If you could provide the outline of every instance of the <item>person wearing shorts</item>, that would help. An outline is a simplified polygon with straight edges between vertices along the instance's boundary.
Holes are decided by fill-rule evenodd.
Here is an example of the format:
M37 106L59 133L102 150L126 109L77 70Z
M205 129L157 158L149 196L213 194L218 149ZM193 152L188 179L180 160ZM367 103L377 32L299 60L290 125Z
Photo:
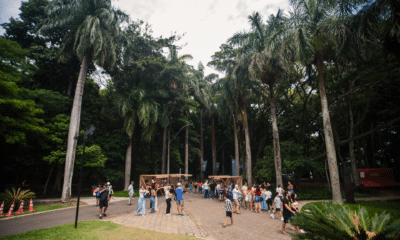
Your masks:
M282 229L282 233L286 235L287 234L285 231L286 224L289 223L291 218L294 217L294 216L296 212L292 210L291 206L291 202L290 200L291 194L290 192L286 192L285 197L282 202L283 204L283 218ZM299 230L297 226L293 226L293 227L298 235L299 231Z
M276 197L275 195L273 206L271 207L275 207L275 209L273 213L271 214L271 218L275 218L275 215L278 211L282 221L284 220L282 215L281 208L282 203L281 199L279 195L279 192L276 192Z
M176 200L177 206L178 215L183 216L184 216L183 212L184 206L183 194L183 190L181 186L181 183L179 183L177 184L178 188L176 189L175 190L177 201Z
M254 192L255 208L255 212L261 213L261 201L262 203L261 191L260 187L257 187L255 191Z
M233 212L240 214L241 214L240 207L239 199L239 195L240 191L238 185L235 185L235 187L232 194L233 194L234 208Z
M252 203L251 205L253 192L249 187L246 192L246 203L248 210L250 210L251 212L252 208Z
M224 227L226 227L227 223L230 217L231 221L231 226L233 225L232 210L232 205L230 200L229 200L227 195L225 193L224 197L225 201L226 215L225 222L223 226ZM223 206L222 209L224 208Z
M99 201L99 219L102 219L103 215L105 217L107 216L106 213L108 206L108 191L106 187L106 184L104 184L103 187L103 189L99 191L100 198ZM104 213L103 211L104 208Z

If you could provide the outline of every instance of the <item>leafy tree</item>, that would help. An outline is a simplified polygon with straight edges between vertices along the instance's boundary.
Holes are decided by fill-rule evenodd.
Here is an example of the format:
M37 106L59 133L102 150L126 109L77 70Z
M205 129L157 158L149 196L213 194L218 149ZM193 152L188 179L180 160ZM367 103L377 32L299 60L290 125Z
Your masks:
M54 0L46 9L47 17L38 32L46 35L57 29L63 29L66 34L64 36L61 49L61 55L64 60L74 56L78 57L81 61L81 67L78 79L71 116L70 126L68 137L68 142L62 199L64 201L69 201L71 196L71 184L75 159L76 141L74 138L78 135L81 113L81 107L84 84L88 68L93 59L98 65L112 67L115 63L117 59L117 42L120 37L120 28L119 24L128 19L127 15L113 8L110 1L105 0L99 1L89 0L91 1L72 1Z

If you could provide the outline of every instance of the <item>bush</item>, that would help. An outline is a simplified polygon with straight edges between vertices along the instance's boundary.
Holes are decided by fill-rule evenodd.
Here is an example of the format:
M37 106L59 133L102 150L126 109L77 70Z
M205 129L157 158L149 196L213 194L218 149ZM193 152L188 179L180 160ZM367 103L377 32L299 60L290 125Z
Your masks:
M400 239L400 220L390 222L390 215L383 212L379 216L377 212L372 219L364 207L359 207L355 212L345 205L340 205L329 202L322 202L322 209L318 208L315 204L311 204L307 205L302 208L303 211L296 214L291 223L305 230L307 234L301 234L296 236L295 239L377 239L381 240L388 239Z
M332 192L325 188L304 188L300 190L302 191L296 192L298 201L299 200L317 200L332 199Z
M21 188L18 188L18 190L15 190L15 188L12 188L11 191L7 189L5 193L5 200L4 198L5 203L5 207L6 209L10 207L13 202L15 203L14 209L18 207L22 200L24 200L25 202L26 199L35 198L35 193L30 191L29 189L27 190L21 191Z

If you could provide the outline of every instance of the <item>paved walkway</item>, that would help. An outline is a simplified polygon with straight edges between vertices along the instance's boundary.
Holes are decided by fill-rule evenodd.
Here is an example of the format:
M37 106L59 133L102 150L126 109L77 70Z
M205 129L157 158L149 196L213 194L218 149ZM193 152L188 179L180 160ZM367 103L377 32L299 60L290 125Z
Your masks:
M270 219L270 213L264 211L261 215L242 208L242 215L236 214L233 215L234 225L230 227L230 221L226 228L222 228L225 218L225 214L224 203L216 200L204 199L202 195L198 194L184 194L185 208L184 212L185 216L177 216L176 202L172 200L171 215L167 216L165 212L166 205L165 198L160 196L158 199L158 206L159 210L150 215L149 204L149 199L146 199L146 217L134 215L137 204L137 198L133 199L131 207L127 205L127 198L113 198L107 211L107 216L102 219L104 221L112 221L122 225L168 233L186 234L201 239L242 239L246 240L253 239L291 239L295 231L290 229L290 224L286 229L288 235L282 235L281 230L282 222L276 213L276 219ZM0 219L0 238L8 235L75 222L75 215L76 207L70 208ZM95 207L95 197L89 197L80 199L88 205L80 207L79 221L98 219L98 207ZM377 201L398 200L400 197L391 197L360 199L356 200L370 200ZM312 201L299 201L299 208L305 204Z

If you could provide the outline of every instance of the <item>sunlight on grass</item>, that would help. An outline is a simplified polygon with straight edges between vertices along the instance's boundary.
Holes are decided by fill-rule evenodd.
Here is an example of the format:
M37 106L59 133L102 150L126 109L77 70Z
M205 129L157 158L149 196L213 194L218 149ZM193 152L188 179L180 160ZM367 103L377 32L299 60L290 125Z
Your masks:
M179 234L170 234L157 232L155 231L123 226L109 221L89 220L91 221L86 221L78 222L78 228L74 229L74 223L43 229L28 232L9 236L2 238L7 240L26 239L134 239L165 240L178 240L195 239L197 238Z

